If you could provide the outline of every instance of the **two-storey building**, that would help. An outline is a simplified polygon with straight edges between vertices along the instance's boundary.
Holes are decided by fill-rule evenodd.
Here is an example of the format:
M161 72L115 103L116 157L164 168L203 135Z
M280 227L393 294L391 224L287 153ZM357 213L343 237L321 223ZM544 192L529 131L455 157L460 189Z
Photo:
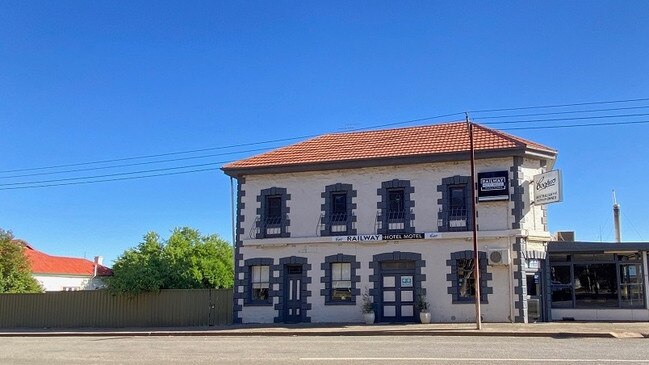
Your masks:
M416 321L416 296L424 294L430 304L433 322L469 322L474 320L473 270L479 269L483 320L497 322L525 322L543 315L541 295L546 241L551 240L546 223L546 209L533 204L530 186L533 176L552 168L557 152L545 146L479 125L474 126L476 169L480 181L477 209L479 264L476 269L472 257L472 210L468 128L465 122L364 132L328 134L228 164L222 170L237 181L234 310L236 323L309 322L361 322L361 295L366 292L372 297L378 322Z

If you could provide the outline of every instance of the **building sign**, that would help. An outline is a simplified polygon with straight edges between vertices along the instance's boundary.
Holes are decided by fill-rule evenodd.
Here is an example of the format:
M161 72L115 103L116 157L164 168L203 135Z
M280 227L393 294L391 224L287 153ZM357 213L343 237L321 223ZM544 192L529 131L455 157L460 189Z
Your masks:
M401 276L401 286L402 288L409 287L413 287L413 277L411 276Z
M375 234L363 235L341 236L336 236L332 237L332 242L372 242L383 241L406 240L423 239L435 237L428 237L428 235L434 235L436 234L420 233L409 233L407 234Z
M550 203L559 202L563 201L561 174L560 170L554 170L534 176L533 180L534 200L534 204L538 205L542 205Z
M425 239L425 234L423 233L412 233L408 234L383 234L383 240L400 240L419 239Z
M364 235L342 236L336 236L332 237L332 241L335 242L357 242L378 241L382 241L383 239L383 235L381 234L371 234L369 235Z
M509 200L508 171L495 171L493 172L488 172L478 173L478 201L488 201Z

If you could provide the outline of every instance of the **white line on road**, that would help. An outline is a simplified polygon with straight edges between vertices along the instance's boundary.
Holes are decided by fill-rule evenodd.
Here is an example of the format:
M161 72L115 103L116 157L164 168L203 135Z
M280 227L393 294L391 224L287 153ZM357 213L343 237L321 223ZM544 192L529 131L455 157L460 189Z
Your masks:
M590 363L594 362L605 363L649 363L649 360L615 359L558 359L536 358L451 358L431 357L409 358L391 358L369 357L342 357L338 358L300 358L301 361L475 361L498 362L536 362L559 363L582 362L586 362Z

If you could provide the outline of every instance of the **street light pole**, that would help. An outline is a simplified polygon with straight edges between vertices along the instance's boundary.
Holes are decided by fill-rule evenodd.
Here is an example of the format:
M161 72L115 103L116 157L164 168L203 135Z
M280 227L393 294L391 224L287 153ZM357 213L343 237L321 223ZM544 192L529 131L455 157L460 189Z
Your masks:
M477 331L482 329L481 317L480 294L480 271L479 256L477 240L477 225L476 198L475 159L475 155L473 135L473 125L469 119L468 113L466 113L466 121L468 129L470 149L471 177L471 199L473 235L473 250L474 258L473 256L474 267L473 272L474 282L475 304L476 321Z

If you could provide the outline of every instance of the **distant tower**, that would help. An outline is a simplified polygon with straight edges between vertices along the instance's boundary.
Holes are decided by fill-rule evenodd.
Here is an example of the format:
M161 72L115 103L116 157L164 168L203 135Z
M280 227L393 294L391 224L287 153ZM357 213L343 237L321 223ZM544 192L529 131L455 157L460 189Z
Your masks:
M614 220L615 234L615 242L620 243L621 241L620 217L620 207L616 199L615 191L613 189L613 202L614 200L613 209Z

